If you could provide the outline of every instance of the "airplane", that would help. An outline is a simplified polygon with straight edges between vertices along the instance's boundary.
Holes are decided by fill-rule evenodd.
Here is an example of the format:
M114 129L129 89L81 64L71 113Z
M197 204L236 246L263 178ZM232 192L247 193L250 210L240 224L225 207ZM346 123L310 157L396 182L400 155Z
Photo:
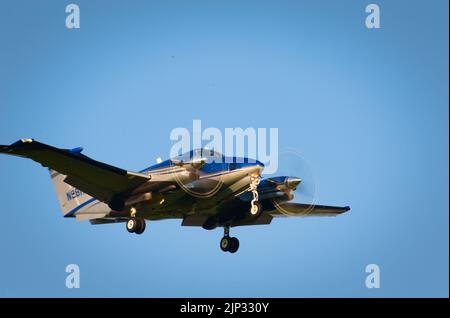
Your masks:
M158 163L138 172L128 171L90 158L82 153L83 148L63 149L54 147L26 137L10 145L0 145L0 153L29 158L48 168L64 217L88 220L93 224L125 223L128 233L142 234L146 227L146 221L170 219L181 219L181 226L198 226L208 230L223 226L224 234L219 245L222 251L234 253L239 249L239 239L230 236L230 228L238 226L270 224L274 217L299 216L335 216L350 210L349 206L330 206L288 202L293 200L293 193L302 182L301 178L290 176L283 176L264 178L260 177L265 165L260 161L241 157L227 157L211 149L200 148Z

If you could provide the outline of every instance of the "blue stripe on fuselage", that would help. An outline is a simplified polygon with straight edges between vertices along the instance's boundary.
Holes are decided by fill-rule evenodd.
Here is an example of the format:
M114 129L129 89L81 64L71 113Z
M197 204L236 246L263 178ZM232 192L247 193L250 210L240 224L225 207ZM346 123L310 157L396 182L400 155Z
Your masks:
M66 214L65 213L64 217L73 217L74 213L81 209L83 207L90 203L94 202L97 199L93 198L79 205L70 211Z

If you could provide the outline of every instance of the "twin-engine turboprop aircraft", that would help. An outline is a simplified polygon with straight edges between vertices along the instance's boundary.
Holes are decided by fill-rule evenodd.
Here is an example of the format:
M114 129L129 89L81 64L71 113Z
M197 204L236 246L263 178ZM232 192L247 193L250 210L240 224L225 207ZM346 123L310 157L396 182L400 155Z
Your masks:
M138 173L125 170L94 160L82 154L82 148L61 149L50 146L31 139L22 139L8 146L0 145L0 153L29 158L49 168L64 217L74 217L78 220L88 220L93 224L100 224L124 222L129 233L141 234L145 231L146 220L182 219L182 226L199 226L209 230L219 227L224 227L224 235L220 242L220 249L234 253L240 248L238 239L230 236L230 227L246 225L271 224L273 217L286 216L334 216L349 210L351 208L295 203L290 202L293 198L293 193L301 183L301 178L285 176L261 179L261 173L265 165L256 160L246 158L228 157L209 149L197 149L178 157L163 161Z

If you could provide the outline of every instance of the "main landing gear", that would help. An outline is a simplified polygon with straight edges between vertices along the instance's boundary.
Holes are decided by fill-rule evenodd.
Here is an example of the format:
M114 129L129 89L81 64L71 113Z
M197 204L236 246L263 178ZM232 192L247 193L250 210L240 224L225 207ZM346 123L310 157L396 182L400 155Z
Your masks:
M130 233L142 234L145 230L146 224L144 219L139 217L136 217L136 209L131 207L130 212L130 216L131 216L128 220L126 224L127 231Z
M233 253L237 252L237 251L239 247L239 241L237 238L229 236L229 226L225 226L224 229L224 237L221 239L220 244L221 251Z
M142 234L145 230L146 224L144 219L142 218L137 218L133 217L129 219L126 224L126 227L129 233L131 233Z

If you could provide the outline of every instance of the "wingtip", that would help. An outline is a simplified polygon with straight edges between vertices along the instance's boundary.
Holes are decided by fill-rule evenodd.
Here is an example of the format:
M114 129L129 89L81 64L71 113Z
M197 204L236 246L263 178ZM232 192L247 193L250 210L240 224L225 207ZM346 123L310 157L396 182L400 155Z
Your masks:
M22 147L27 144L31 144L35 142L35 140L31 138L23 138L15 142L10 145L0 145L0 153L11 154L16 154L16 151Z
M338 208L340 209L339 212L336 213L336 216L342 214L343 214L349 211L350 210L351 210L350 206L345 206Z
M0 145L0 153L9 154L13 151L12 147L8 145Z

